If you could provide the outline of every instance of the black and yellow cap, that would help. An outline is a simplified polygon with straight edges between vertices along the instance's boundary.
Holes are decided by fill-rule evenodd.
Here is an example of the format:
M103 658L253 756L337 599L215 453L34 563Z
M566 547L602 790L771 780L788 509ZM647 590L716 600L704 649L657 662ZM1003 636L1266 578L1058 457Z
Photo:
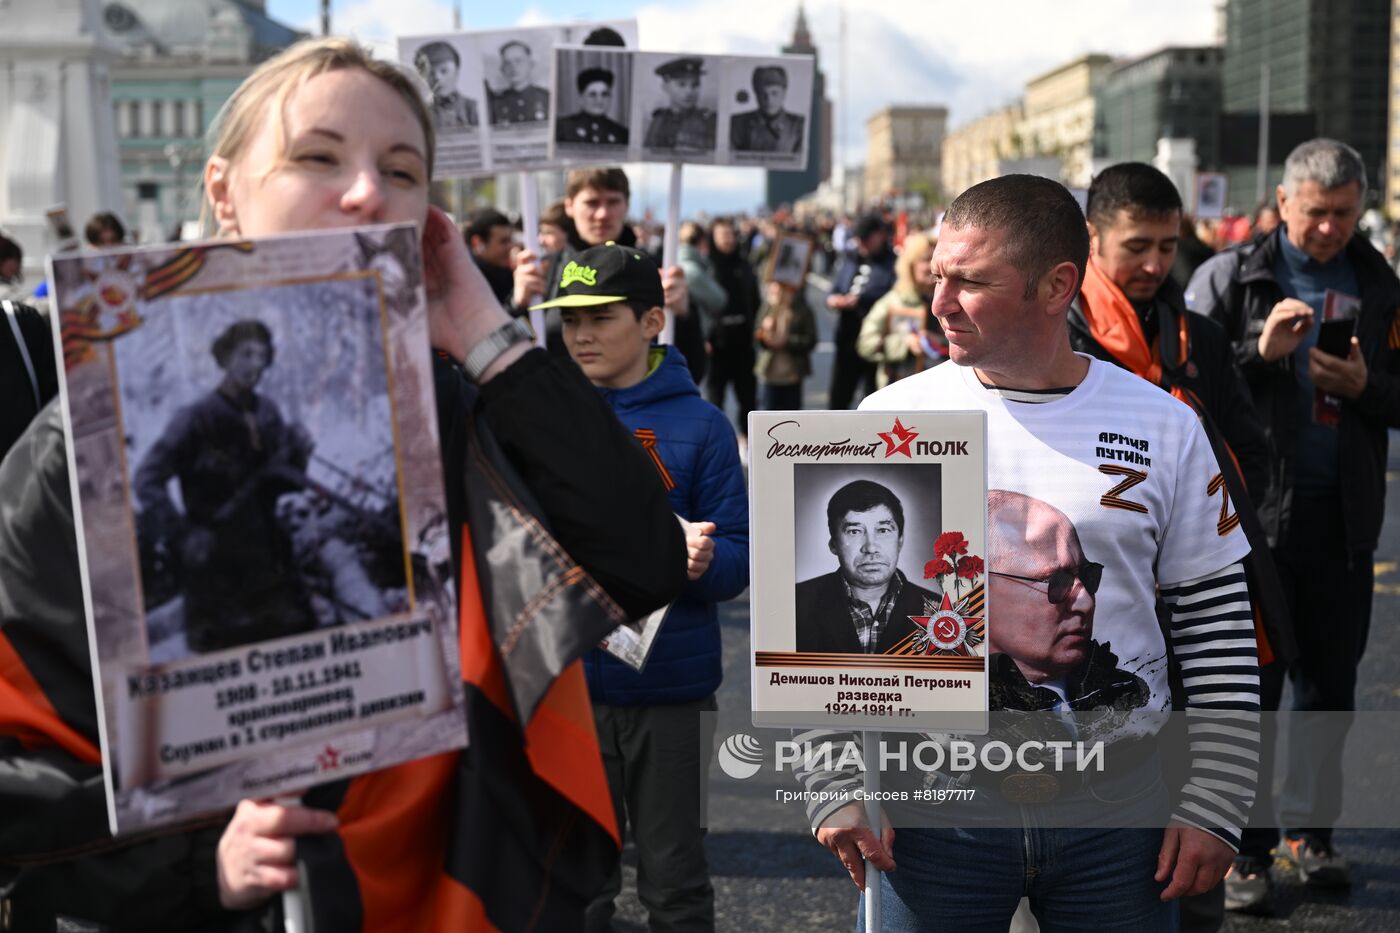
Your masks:
M560 307L588 307L620 302L648 307L664 306L664 294L658 268L649 256L634 248L610 242L603 245L591 247L564 264L560 272L558 295L555 299L531 306L529 311Z

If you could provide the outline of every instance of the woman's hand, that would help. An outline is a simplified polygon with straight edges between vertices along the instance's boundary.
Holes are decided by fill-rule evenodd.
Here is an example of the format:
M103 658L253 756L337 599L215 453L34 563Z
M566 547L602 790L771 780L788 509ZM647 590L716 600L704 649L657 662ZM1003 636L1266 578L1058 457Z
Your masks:
M298 881L295 859L297 835L334 831L338 824L335 815L327 811L265 801L242 800L217 845L216 865L219 895L222 906L231 910L242 910L254 908L274 894L296 888Z
M430 205L423 232L422 244L431 341L433 346L446 352L458 361L463 360L473 347L493 331L510 320L467 250L464 239L448 216Z

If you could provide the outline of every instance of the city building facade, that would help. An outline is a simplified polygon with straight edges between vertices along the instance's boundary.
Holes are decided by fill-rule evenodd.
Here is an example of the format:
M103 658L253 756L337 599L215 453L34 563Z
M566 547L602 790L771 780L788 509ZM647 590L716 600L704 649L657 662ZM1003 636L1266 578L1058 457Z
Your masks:
M867 152L863 182L863 197L868 204L917 194L930 204L940 198L942 153L948 109L941 106L889 106L875 113L866 122Z
M1221 107L1221 76L1223 52L1218 46L1197 47L1169 47L1114 65L1106 74L1097 99L1094 141L1095 161L1113 163L1128 161L1150 162L1157 156L1159 139L1194 139L1198 168L1211 171L1219 167L1218 135Z
M1103 54L1087 54L1060 66L1028 82L1025 89L1024 110L1021 132L1025 156L1058 156L1062 167L1062 180L1068 187L1087 187L1092 176L1096 97L1113 62L1110 56Z
M1019 101L990 112L948 133L943 142L941 161L942 190L945 197L951 200L973 185L1006 173L1003 166L1007 161L1021 158L1024 153L1020 127L1024 118L1023 104Z
M1268 198L1281 177L1283 160L1296 143L1318 135L1345 141L1358 150L1372 178L1384 178L1394 0L1227 0L1225 45L1222 78L1223 113L1220 132L1221 155L1230 184L1229 202L1240 211L1252 208L1261 191ZM1266 94L1268 110L1268 174L1261 185L1257 173L1261 104Z
M198 4L176 0L122 0L101 5L102 36L119 50L111 69L111 96L118 141L125 219L130 230L144 242L172 239L199 218L201 205L197 193L200 173L207 157L206 136L222 105L254 67L306 35L267 17L263 0L210 0Z

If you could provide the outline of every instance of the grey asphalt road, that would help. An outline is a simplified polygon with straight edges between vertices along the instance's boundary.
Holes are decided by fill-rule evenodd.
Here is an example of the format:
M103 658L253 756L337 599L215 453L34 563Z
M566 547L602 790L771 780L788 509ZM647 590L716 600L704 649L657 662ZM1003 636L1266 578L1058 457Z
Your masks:
M835 859L815 842L797 805L774 800L775 793L795 787L764 771L744 782L731 779L712 766L710 779L708 852L716 899L717 930L747 933L808 933L855 930L856 891ZM1223 929L1229 933L1400 931L1400 829L1354 830L1338 831L1337 847L1352 861L1354 882L1349 892L1331 895L1291 883L1277 887L1276 916L1269 918L1229 916ZM1368 710L1400 710L1400 556L1400 432L1393 432L1385 527L1376 559L1376 589L1370 640L1360 674L1358 707ZM721 607L725 681L718 696L721 713L718 732L721 740L733 730L760 734L749 725L749 619L747 594ZM824 310L824 291L810 286L807 295L817 313L824 342L813 359L814 371L806 385L806 408L823 407L830 375L832 315ZM642 933L647 930L645 910L635 897L635 853L629 846L624 855L624 891L615 925L616 933ZM1400 773L1370 776L1372 780L1400 783Z

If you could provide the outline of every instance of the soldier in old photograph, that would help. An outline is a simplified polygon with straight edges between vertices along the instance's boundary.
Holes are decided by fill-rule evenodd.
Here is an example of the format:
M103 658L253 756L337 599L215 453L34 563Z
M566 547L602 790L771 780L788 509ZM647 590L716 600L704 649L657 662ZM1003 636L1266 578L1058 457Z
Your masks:
M778 66L760 66L753 70L752 85L757 105L757 110L732 115L730 123L730 138L733 149L741 151L797 153L801 150L805 121L804 116L785 111L785 101L788 88L788 76L785 68Z
M465 96L457 89L460 66L460 54L451 44L436 40L420 47L414 56L415 68L428 85L432 95L430 108L437 130L448 130L475 127L479 124L477 101Z
M490 112L491 126L543 122L549 117L549 92L533 83L535 66L531 47L519 40L511 40L500 46L500 74L505 86L499 91L487 87Z
M717 115L714 110L698 106L702 76L705 72L702 59L695 57L684 57L665 62L656 68L655 72L662 80L662 87L669 101L669 106L655 109L650 116L644 144L647 148L691 151L707 151L715 148Z
M309 601L295 573L289 540L276 519L277 500L306 484L305 470L315 445L304 427L286 422L275 402L255 390L265 371L274 363L275 351L271 330L259 320L244 319L230 325L214 341L210 350L223 375L219 385L176 412L136 470L133 486L142 511L139 526L157 541L151 547L168 552L177 572L187 641L192 651L205 652L310 630L315 624ZM175 505L168 487L171 479L178 480L181 509Z
M627 145L629 140L629 128L607 116L612 106L615 75L611 70L595 67L583 69L577 76L576 83L581 108L577 113L558 119L556 127L556 141L562 144Z

